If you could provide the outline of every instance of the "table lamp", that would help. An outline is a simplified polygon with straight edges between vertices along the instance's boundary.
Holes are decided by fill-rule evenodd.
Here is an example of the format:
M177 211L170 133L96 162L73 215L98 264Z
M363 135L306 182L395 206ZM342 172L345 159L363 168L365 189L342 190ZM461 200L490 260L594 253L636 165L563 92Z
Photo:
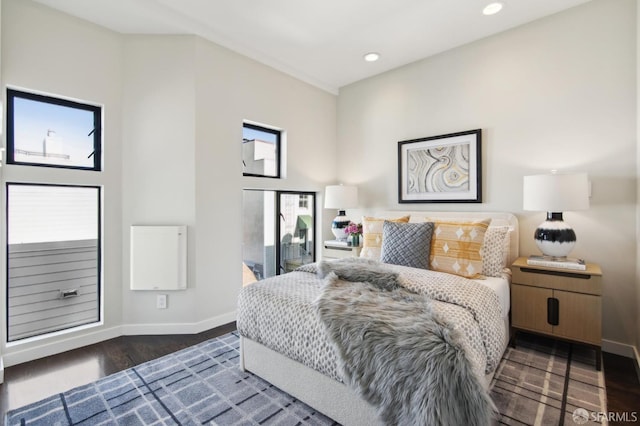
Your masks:
M564 260L576 244L576 235L574 231L563 219L563 212L589 209L589 185L586 173L572 174L561 174L553 172L549 174L525 176L523 187L523 209L531 211L547 211L547 219L535 230L534 237L537 246L545 257L555 260Z
M358 194L357 187L344 185L330 185L325 187L325 208L330 209L338 209L338 215L332 220L332 232L337 240L343 241L347 239L347 235L344 230L350 222L345 213L346 208L353 208L357 207L358 201Z

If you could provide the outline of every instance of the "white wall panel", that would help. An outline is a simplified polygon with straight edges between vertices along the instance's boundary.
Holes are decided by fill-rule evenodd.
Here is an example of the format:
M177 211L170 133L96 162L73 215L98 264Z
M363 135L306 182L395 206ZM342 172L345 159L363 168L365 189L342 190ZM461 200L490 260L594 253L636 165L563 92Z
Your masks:
M186 289L187 285L187 226L131 226L130 249L130 286L132 290L177 290Z

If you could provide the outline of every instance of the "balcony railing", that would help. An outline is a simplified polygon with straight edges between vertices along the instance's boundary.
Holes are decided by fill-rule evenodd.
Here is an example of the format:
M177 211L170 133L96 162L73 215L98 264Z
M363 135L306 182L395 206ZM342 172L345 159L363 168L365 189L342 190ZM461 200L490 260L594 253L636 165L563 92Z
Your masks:
M8 250L8 342L99 321L99 302L98 269L99 261L97 239L55 242L19 244L10 244Z

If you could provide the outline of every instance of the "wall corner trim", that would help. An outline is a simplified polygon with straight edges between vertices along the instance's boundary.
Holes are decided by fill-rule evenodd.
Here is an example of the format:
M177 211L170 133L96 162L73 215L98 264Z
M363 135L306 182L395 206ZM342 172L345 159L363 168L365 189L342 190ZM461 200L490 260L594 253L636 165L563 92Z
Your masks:
M138 324L128 324L122 325L122 335L156 335L179 334L195 334L203 332L210 329L236 321L236 311L233 311L193 323L160 323Z
M52 343L44 343L23 349L18 345L13 347L0 356L0 383L3 383L4 371L4 366L8 367L37 359L42 358L97 343L124 335L155 335L178 334L197 334L219 326L234 322L236 318L236 310L194 323L182 323L168 324L164 323L150 324L135 324L123 325L100 330L80 336L76 336Z
M59 341L48 343L44 340L36 346L21 348L21 344L5 349L3 356L6 367L8 367L26 362L45 357L54 355L117 337L121 335L121 328L116 326L77 336L69 337Z
M637 363L640 359L638 356L638 351L636 347L632 345L610 340L604 339L602 341L602 351L634 359L635 359Z

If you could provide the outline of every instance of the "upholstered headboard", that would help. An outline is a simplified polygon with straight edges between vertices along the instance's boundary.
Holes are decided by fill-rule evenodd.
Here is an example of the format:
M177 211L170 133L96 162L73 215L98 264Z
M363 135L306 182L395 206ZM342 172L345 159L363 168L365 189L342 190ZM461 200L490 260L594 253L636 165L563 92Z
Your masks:
M389 211L377 211L373 213L363 213L364 215L390 219L408 215L411 217L410 222L417 222L422 221L425 217L449 219L476 219L481 220L489 218L492 220L490 226L509 226L509 265L519 257L519 227L517 217L511 213L505 212L483 212L427 211ZM355 215L350 220L356 221ZM357 222L361 221L358 217Z

